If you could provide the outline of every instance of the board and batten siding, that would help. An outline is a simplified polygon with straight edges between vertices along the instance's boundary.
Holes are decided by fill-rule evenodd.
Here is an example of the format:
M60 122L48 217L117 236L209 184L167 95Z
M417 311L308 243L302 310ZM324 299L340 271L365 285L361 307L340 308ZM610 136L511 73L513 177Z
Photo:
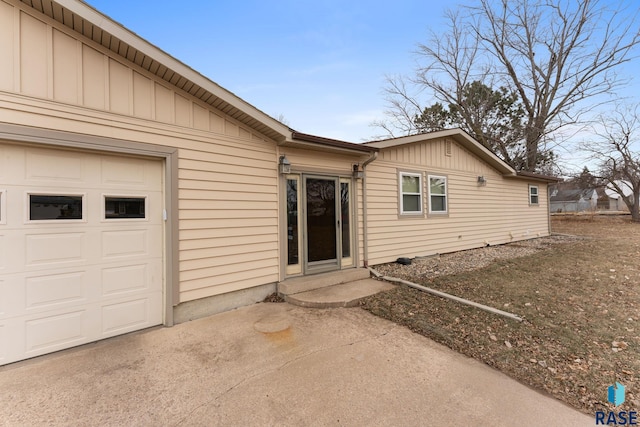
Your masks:
M9 123L178 148L179 248L179 302L183 302L275 282L279 279L278 239L278 196L277 152L275 142L234 120L89 40L12 0L0 1L0 120Z
M538 186L540 193L540 203L536 206L529 206L529 183L523 179L505 178L488 164L452 140L440 139L381 149L379 158L367 167L367 191L369 263L376 264L395 261L399 257L427 256L549 235L546 183L530 183ZM423 176L422 201L423 214L416 217L399 215L399 171L418 172ZM428 175L447 176L448 214L428 214ZM477 177L484 176L488 182L485 186L478 186ZM448 156L446 144L451 151Z

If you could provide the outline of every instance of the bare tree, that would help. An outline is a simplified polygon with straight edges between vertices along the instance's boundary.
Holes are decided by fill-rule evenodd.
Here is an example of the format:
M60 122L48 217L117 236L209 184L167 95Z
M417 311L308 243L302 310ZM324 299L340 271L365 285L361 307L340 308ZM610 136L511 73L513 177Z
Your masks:
M437 100L448 104L457 101L465 85L477 79L490 87L503 86L517 92L525 110L524 127L524 140L526 159L522 169L534 171L551 135L564 126L579 122L584 114L606 100L603 96L615 92L623 82L614 72L620 65L632 59L633 50L640 42L640 32L638 28L638 10L629 6L611 10L608 3L596 0L479 0L478 5L461 8L459 13L448 12L448 29L443 33L432 33L429 43L418 45L418 54L423 63L411 81L419 91L429 92ZM388 96L402 98L404 94L396 89L402 85L390 86ZM389 110L394 117L411 117L416 114L397 113L392 103Z
M504 87L495 90L478 81L474 81L462 88L460 98L454 103L450 103L446 108L440 103L436 103L424 109L413 121L420 132L427 132L456 127L463 129L483 145L492 151L499 157L514 168L521 169L521 164L524 159L523 140L523 129L522 120L524 116L524 111L516 93L510 92Z
M605 184L619 195L630 211L634 222L640 222L640 115L639 111L640 105L620 109L601 117L598 126L594 126L593 132L596 136L595 140L585 143L585 149L591 152L593 158L599 162L600 168L598 176ZM632 190L631 195L624 187L628 185Z

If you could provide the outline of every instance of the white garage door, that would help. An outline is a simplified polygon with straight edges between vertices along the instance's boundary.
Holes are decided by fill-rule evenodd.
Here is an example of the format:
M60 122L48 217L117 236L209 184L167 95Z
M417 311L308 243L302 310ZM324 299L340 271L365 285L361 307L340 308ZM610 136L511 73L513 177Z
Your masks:
M8 145L0 141L0 365L141 329L162 323L163 303L163 170L161 161L60 150Z

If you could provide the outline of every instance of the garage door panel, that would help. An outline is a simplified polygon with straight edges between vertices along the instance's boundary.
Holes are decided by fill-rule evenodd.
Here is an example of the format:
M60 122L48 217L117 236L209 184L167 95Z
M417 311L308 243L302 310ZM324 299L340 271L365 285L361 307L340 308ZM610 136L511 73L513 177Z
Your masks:
M17 319L6 319L4 320L0 319L0 342L5 343L11 343L11 345L4 345L0 346L0 364L10 363L12 361L22 359L22 350L24 347L24 342L25 338L23 330Z
M0 274L9 274L20 271L24 268L24 237L19 232L3 230L0 235ZM0 226L0 228L4 228L4 226Z
M4 272L6 270L7 262L7 238L4 234L0 234L0 273Z
M22 273L5 276L2 288L0 288L0 299L7 301L3 314L0 314L0 320L13 317L28 316L59 310L74 310L100 298L99 279L99 269L95 267L87 269L78 270L73 268Z
M130 295L142 292L152 292L158 289L157 283L162 282L162 260L158 259L142 264L120 265L112 267L106 267L102 269L102 297L117 296L128 294Z
M104 337L108 337L136 330L155 325L161 322L153 312L152 307L162 295L156 295L155 298L144 298L133 300L128 300L108 305L102 307L102 317L103 333Z
M8 304L10 302L8 297L8 293L5 289L5 280L0 280L0 321L6 317Z
M25 307L28 310L42 310L61 305L77 304L82 302L87 299L87 274L83 271L76 271L71 273L53 274L44 276L32 277L27 278L25 282L25 292L26 296Z
M103 185L114 188L131 189L141 189L153 191L161 191L161 168L158 167L158 162L149 161L145 161L137 159L130 159L126 160L106 157L101 160L101 181Z
M12 183L16 181L20 182L24 182L24 152L21 150L16 150L15 148L5 145L0 148L0 166L2 166L0 173L0 178L2 178L3 182L9 182L9 176Z
M86 252L86 233L79 232L67 233L58 233L34 234L25 234L25 262L26 266L45 264L53 266L64 264L71 262L81 262L85 260L84 255Z
M146 290L148 287L149 275L147 263L138 265L120 266L102 270L102 283L103 295L113 295L127 293L134 291Z
M5 181L7 181L3 178L7 177L8 171L7 163L6 159L7 155L7 151L6 147L0 145L0 180Z
M33 356L88 342L89 338L87 325L89 320L90 312L85 309L75 311L49 315L36 318L25 321L25 354L29 356Z
M78 186L78 184L86 181L84 169L84 165L86 157L79 153L59 152L52 150L30 149L26 151L25 168L25 180L32 183L35 181L44 181L48 186L53 182L59 185L65 182Z
M142 256L149 255L149 243L148 230L132 230L106 231L102 233L102 254L103 258Z
M4 346L0 346L0 365L7 363L9 346L3 345ZM6 337L7 329L7 328L4 323L0 320L0 343L4 343L9 342L7 335Z

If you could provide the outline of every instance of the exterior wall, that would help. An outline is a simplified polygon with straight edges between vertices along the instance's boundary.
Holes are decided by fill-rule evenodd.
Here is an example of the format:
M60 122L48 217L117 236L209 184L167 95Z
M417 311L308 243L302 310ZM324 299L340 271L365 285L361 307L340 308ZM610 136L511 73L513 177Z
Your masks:
M510 242L549 234L547 192L547 184L516 179L506 179L489 165L470 153L453 140L441 139L382 149L378 159L367 167L369 254L369 264L374 264L394 261L399 257L424 256ZM399 181L398 174L400 170L422 173L423 179L423 214L415 217L399 216ZM448 214L428 214L427 174L443 175L448 178ZM539 186L539 205L529 205L529 184ZM478 186L477 176L484 176L487 182L485 186Z
M619 198L609 198L609 209L614 211L629 212L629 208L628 207L624 202L621 197L617 197Z
M3 58L0 62L0 122L179 148L179 299L178 303L275 282L279 279L278 237L278 191L277 156L275 143L210 107L173 88L165 82L126 62L89 40L83 39L65 27L21 7L20 3L0 0L0 50Z

